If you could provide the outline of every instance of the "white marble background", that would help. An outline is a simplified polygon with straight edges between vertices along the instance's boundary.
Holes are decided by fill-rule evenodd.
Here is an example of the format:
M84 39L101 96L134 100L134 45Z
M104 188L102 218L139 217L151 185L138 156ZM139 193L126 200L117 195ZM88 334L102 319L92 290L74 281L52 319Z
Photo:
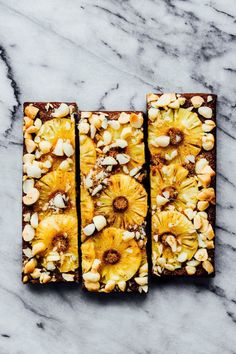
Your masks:
M236 221L235 217L236 173L236 121L235 117L236 79L236 0L67 0L46 0L34 1L0 0L0 199L1 203L0 224L0 354L52 354L57 353L82 354L217 354L236 353ZM145 93L158 89L165 91L200 92L215 92L219 95L218 116L218 187L217 222L217 274L214 280L166 281L154 284L146 298L135 296L108 298L93 295L85 296L77 286L59 286L31 287L22 285L20 280L21 262L21 152L22 148L21 129L21 105L24 100L77 100L81 109L145 109Z

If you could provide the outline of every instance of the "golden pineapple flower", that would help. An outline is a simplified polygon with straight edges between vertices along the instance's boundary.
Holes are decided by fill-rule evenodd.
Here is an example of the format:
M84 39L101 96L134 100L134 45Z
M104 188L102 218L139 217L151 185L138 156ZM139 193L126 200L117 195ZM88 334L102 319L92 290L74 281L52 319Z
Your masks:
M62 213L64 214L76 212L75 189L75 178L74 173L70 172L65 172L57 170L58 171L50 172L45 175L36 183L36 187L40 193L39 199L35 205L35 211L39 212L39 214L46 215Z
M83 227L92 222L92 219L94 215L94 206L93 201L90 195L87 190L82 186L81 185L80 192L80 203L81 217L81 221L82 227Z
M152 206L160 206L164 209L168 208L170 205L175 207L179 211L183 210L190 207L194 209L196 207L197 201L198 191L197 182L194 177L187 178L189 171L180 165L176 164L174 164L167 166L157 167L155 166L151 168L151 198ZM158 204L158 197L160 197L160 201Z
M53 148L57 143L58 139L68 140L69 139L74 148L75 133L74 128L74 122L70 121L72 120L68 118L55 118L45 122L40 129L37 135L41 140L45 140L51 142Z
M149 139L148 137L150 152L154 155L160 156L160 158L164 158L168 161L174 161L183 164L187 162L186 157L198 155L201 149L203 132L201 120L199 119L197 114L185 109L181 108L176 110L159 111L158 115L155 121L150 124L149 131ZM160 137L165 137L165 141L161 143L159 142Z
M122 124L119 129L115 129L110 126L106 130L111 134L112 138L112 143L115 143L117 139L123 139L122 132L123 132L125 128L131 129L130 130L130 134L127 134L124 139L128 142L126 147L122 149L122 154L123 153L127 154L130 158L130 160L126 165L129 170L133 169L133 168L142 166L145 162L145 152L143 138L143 132L139 129L135 129L130 127L130 125L126 124Z
M147 213L147 194L143 186L133 178L127 175L119 174L110 177L107 188L101 193L100 197L97 198L97 205L96 209L97 213L105 216L109 224L115 227L122 228L128 228L129 226L142 224Z
M152 230L153 238L152 243L154 263L156 259L160 257L165 259L165 262L171 264L176 267L179 267L181 263L180 262L178 257L181 255L181 261L186 260L190 260L194 255L197 250L198 246L198 236L196 231L191 221L185 216L179 212L175 211L164 211L156 213L152 216Z
M36 235L32 242L32 250L41 249L39 255L43 257L42 265L46 268L49 262L54 262L56 266L62 272L67 272L74 271L78 266L78 241L77 220L76 216L70 215L52 215L43 219L39 224L36 230Z
M41 142L46 141L51 144L50 151L42 155L40 159L43 162L49 159L50 157L53 170L57 169L61 163L68 156L62 155L64 156L58 156L52 153L59 139L61 139L65 142L69 142L74 150L75 148L75 130L74 123L68 118L54 118L45 122L41 127L37 135L37 138L40 138ZM71 156L72 160L75 156Z
M99 271L101 275L101 281L106 284L109 280L113 280L117 282L122 281L127 281L135 275L140 266L142 257L140 248L135 240L124 241L122 238L124 230L118 228L110 227L105 229L98 235L90 238L83 243L81 247L82 251L82 269L85 274L91 267L94 259L98 259L102 262Z
M85 135L80 135L80 168L82 173L86 175L94 166L96 162L96 151L95 146L92 140L92 139Z

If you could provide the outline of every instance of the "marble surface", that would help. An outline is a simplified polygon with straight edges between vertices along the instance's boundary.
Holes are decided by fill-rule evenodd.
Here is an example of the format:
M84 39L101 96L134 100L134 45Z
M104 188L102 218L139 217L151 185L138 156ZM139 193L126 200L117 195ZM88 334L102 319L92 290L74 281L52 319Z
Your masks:
M0 185L1 206L0 223L0 354L41 353L128 354L201 354L236 353L236 222L235 218L236 172L236 122L235 118L236 76L236 0L97 0L49 0L34 1L0 0L0 156L1 160ZM21 198L21 154L22 150L21 127L21 103L26 100L77 100L81 109L145 109L145 93L159 89L164 91L201 92L215 92L219 95L218 114L218 192L217 215L217 273L214 280L180 280L155 282L147 297L135 296L104 297L91 295L85 296L78 286L56 286L34 287L22 285L20 280L21 264Z

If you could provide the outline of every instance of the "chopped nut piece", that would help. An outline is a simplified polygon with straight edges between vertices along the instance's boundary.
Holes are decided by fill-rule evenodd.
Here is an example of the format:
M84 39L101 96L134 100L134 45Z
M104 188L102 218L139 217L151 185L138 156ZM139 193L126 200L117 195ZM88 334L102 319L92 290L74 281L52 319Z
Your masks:
M194 257L195 259L201 262L206 261L208 257L208 254L206 249L200 249L195 253Z
M27 152L27 153L31 153L35 150L37 145L36 145L34 141L29 139L25 139L25 144Z
M37 265L37 262L35 258L33 258L27 262L24 267L24 274L28 274L32 273Z
M35 235L35 231L33 227L29 224L26 224L24 227L22 234L22 236L24 240L24 241L28 242L32 240L33 239Z
M43 242L40 242L36 243L34 246L33 244L32 251L32 256L38 255L39 254L43 252L44 250L45 252L46 246Z
M208 151L212 150L214 146L214 135L210 133L206 134L202 137L202 145L205 150Z
M203 106L198 108L198 113L205 118L209 119L212 118L213 113L211 108L206 106Z
M186 266L185 268L187 272L188 275L194 275L196 272L196 268L193 266Z
M198 108L203 104L204 100L202 97L198 96L195 96L191 98L191 101L194 108Z
M68 116L70 112L69 107L67 104L63 103L56 109L55 110L53 114L52 112L52 116L58 118L60 118Z
M128 114L124 112L122 112L119 117L118 120L121 124L127 124L130 120L130 114Z
M83 279L88 282L92 282L95 283L99 281L100 279L100 275L97 271L96 273L94 272L87 272L89 273L84 273L83 275Z
M39 196L39 191L35 188L31 188L28 193L24 196L23 197L23 203L26 205L31 205L33 204L38 200Z
M30 118L33 119L34 119L39 111L39 109L32 105L29 105L25 107L25 115Z
M141 128L143 124L143 119L142 115L138 114L138 115L134 113L131 113L130 118L130 123L132 127L137 128Z
M203 260L202 267L208 272L206 273L210 274L214 272L214 268L210 261L206 260L204 262Z
M102 215L98 215L98 216L93 217L93 222L97 230L100 231L104 228L107 224L106 218Z
M86 236L89 236L93 234L95 230L95 226L92 222L92 224L90 224L85 227L84 227L83 231Z

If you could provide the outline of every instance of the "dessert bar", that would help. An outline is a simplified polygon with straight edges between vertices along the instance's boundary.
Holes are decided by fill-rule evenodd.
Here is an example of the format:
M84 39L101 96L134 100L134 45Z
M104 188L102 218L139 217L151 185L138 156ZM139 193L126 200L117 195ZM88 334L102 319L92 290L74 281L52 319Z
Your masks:
M148 268L146 252L146 233L147 193L145 188L146 172L144 167L145 161L145 151L143 139L143 112L81 112L79 124L80 152L80 191L82 258L83 287L89 291L111 293L109 292L148 292Z
M193 276L214 276L214 264L215 188L216 152L215 144L216 118L216 96L209 94L177 94L173 93L155 94L147 94L148 126L148 143L150 154L150 175L152 222L152 252L153 274L160 276L176 276L180 275Z
M24 283L72 282L78 280L78 231L76 205L76 180L75 176L76 170L75 161L75 120L77 116L77 107L75 103L44 103L35 102L24 104L24 120L23 131L24 135L23 150L23 217L22 224L23 230L22 234L23 242L23 260L22 279Z

